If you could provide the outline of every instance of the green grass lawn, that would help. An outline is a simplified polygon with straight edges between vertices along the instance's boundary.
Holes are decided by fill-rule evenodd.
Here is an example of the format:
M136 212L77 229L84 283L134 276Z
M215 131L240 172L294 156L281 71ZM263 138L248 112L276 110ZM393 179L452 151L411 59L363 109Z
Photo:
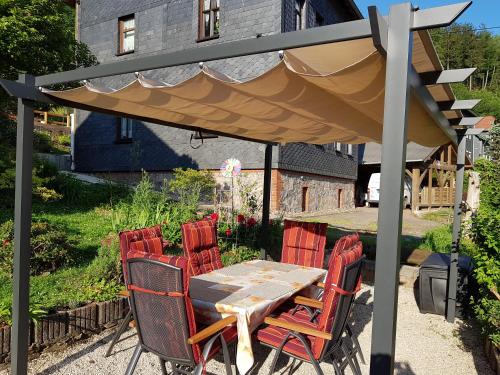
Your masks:
M93 199L83 199L78 204L57 202L45 203L34 200L33 205L33 220L48 222L61 228L67 235L68 239L73 245L73 254L70 265L59 269L53 272L30 277L30 305L40 307L49 313L60 309L77 307L93 300L109 299L115 297L114 289L106 290L106 285L90 285L88 276L91 269L91 263L96 257L99 251L107 251L105 247L101 248L101 243L112 231L111 212L105 192L98 191L109 189L105 187L87 186L92 193L97 192L97 201ZM0 272L0 306L10 306L12 297L12 280L10 275ZM0 223L13 218L12 211L4 210L0 218Z

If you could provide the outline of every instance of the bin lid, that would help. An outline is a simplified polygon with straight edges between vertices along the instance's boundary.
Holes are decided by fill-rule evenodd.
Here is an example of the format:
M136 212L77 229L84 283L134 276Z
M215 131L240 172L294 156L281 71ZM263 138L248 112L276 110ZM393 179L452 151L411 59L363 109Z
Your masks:
M450 264L450 255L442 253L433 253L421 264L421 268L425 268L440 269L447 270ZM473 267L472 261L470 257L462 255L460 255L458 262L458 268L467 271L471 271Z

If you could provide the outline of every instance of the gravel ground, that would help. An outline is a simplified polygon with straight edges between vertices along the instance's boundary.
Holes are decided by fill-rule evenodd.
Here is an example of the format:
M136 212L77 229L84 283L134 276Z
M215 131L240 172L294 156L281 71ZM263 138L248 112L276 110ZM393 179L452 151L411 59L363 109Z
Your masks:
M440 316L419 314L412 289L401 287L399 296L398 335L396 347L396 374L423 374L427 375L438 374L469 375L473 374L494 375L484 358L483 345L476 328L471 327L460 321L450 325ZM128 333L129 337L117 345L112 356L108 358L103 357L113 333L112 329L61 350L46 351L30 362L29 373L39 375L58 374L62 375L91 374L123 374L137 340L132 331ZM359 339L365 355L369 359L371 329L371 318L373 302L373 290L371 286L364 285L356 301L353 329L359 333ZM267 348L255 343L256 365L251 374L268 374L272 358ZM141 358L134 374L161 374L157 358L150 354L144 354ZM207 374L225 374L222 358L217 358L207 364ZM301 364L293 373L299 375L306 375L315 373L310 364ZM279 375L288 372L290 363L283 356L277 367ZM333 374L333 368L327 364L321 364L325 374ZM368 374L368 365L361 365L363 374ZM234 351L231 347L231 357L234 364ZM0 374L8 374L9 370L2 370ZM352 374L348 368L345 374Z

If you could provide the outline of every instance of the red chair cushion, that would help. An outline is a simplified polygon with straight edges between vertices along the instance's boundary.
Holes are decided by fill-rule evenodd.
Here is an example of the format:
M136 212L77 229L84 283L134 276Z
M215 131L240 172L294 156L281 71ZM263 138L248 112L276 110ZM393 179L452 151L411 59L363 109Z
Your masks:
M125 231L119 232L120 246L120 252L123 270L124 278L125 282L127 279L127 274L126 265L127 255L130 250L130 243L136 241L153 238L157 237L162 238L161 225L158 225L150 227L136 230Z
M318 268L322 268L324 260L324 252L326 241L326 236L327 224L323 223L297 222L298 221L285 220L284 225L284 232L282 252L281 262L286 263Z
M216 229L216 222L212 220L204 220L196 222L186 223L182 225L182 231L183 247L185 255L189 260L189 272L190 276L194 276L206 273L223 267L217 242Z
M142 240L134 241L130 243L130 248L129 252L140 252L149 253L157 255L163 255L163 246L164 244L161 238L158 237L154 238L146 239Z
M332 251L328 264L328 270L332 269L335 261L339 254L343 252L351 249L359 240L359 233L354 233L349 235L344 236L337 240ZM325 285L331 285L331 277L332 273L328 271L325 281Z
M268 345L275 347L279 347L282 342L287 335L289 331L286 329L270 325L257 331L256 335L258 340ZM309 356L302 342L294 337L290 337L286 344L284 346L283 350L288 353L297 356L306 360L310 360ZM296 314L292 315L286 312L279 315L277 318L291 323L296 323L317 330L319 329L317 323L310 322L308 317L301 314ZM313 336L303 335L310 348L316 347L315 343L318 340L325 341ZM313 355L315 359L319 359L322 351L316 352L312 350Z

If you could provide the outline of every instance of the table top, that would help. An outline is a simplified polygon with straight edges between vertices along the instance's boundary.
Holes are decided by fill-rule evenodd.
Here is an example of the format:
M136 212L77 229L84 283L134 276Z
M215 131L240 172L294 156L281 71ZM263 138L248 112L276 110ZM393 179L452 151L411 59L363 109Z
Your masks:
M251 369L254 362L251 333L263 322L264 318L294 294L324 277L326 270L281 263L258 260L254 260L230 266L201 275L190 278L190 294L197 319L210 324L229 315L235 315L237 319L238 340L236 365L240 374L245 374Z
M218 306L229 305L242 308L253 306L270 301L277 300L295 293L321 278L326 271L321 269L306 267L290 264L259 260L255 260L230 266L191 278L190 285L190 295L192 299L217 304Z

